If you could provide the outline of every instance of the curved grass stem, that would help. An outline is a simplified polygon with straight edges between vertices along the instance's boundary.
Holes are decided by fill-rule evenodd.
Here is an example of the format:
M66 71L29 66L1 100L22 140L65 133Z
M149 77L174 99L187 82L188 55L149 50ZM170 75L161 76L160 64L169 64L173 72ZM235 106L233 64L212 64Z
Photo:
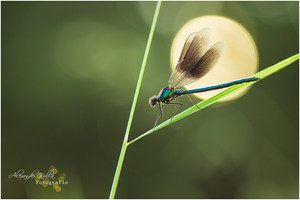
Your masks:
M116 192L118 184L125 155L128 144L129 143L127 143L134 113L142 81L143 76L145 69L146 64L150 50L151 45L153 36L157 21L161 5L161 1L158 1L156 6L154 15L149 35L145 51L139 76L134 96L130 113L126 130L118 161L113 181L109 197L110 199L114 199L115 197Z
M163 128L184 118L215 103L219 100L228 95L244 87L250 86L251 85L257 82L258 81L254 82L249 82L236 85L234 85L223 91L209 98L204 100L180 113L172 118L167 120L155 127L155 130L153 129L148 130L148 131L134 139L130 141L127 145L130 145L143 138L146 136L151 134L158 130ZM299 59L299 54L296 54L280 62L261 71L253 75L253 77L256 77L260 79L260 80L269 76L274 73L275 73L289 65Z

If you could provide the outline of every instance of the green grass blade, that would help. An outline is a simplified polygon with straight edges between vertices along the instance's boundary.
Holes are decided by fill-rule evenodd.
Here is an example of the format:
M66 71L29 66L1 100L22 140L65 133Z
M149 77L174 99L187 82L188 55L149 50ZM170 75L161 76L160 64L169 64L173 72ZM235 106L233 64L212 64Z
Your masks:
M161 1L158 1L156 6L154 15L149 35L145 51L139 76L135 92L131 109L125 134L118 161L113 181L109 197L109 199L114 199L118 184L119 179L121 172L122 166L126 152L127 147L129 143L127 143L134 113L139 93L145 68L149 53L157 21L161 5Z
M175 116L171 119L169 119L155 127L155 130L151 129L138 137L129 142L128 141L128 145L132 144L137 141L150 134L182 119L192 114L213 104L224 97L240 89L251 85L257 82L246 82L248 83L244 83L232 86L225 90L219 93L214 96L204 100L198 103L197 106L193 106L189 108ZM253 75L253 77L256 77L262 79L272 74L277 72L282 69L299 59L299 54L290 57L280 62L261 71Z

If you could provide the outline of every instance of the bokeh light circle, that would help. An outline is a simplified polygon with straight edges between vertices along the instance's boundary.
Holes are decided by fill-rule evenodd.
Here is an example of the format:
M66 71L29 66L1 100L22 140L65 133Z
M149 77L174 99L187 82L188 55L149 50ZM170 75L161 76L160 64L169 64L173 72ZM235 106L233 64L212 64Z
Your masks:
M186 86L186 89L198 88L227 82L234 80L248 77L253 75L258 70L258 55L256 46L252 37L244 27L238 23L228 18L217 16L205 16L196 18L186 23L178 32L173 41L171 48L171 65L173 70L176 65L185 41L191 33L196 32L206 27L209 27L211 33L210 38L210 46L219 41L224 41L226 45L223 53L217 64L213 68L212 70L199 80L191 84ZM241 96L250 88L248 87L227 96L219 101L225 101L232 100ZM194 94L199 98L204 99L208 98L225 89L218 90Z

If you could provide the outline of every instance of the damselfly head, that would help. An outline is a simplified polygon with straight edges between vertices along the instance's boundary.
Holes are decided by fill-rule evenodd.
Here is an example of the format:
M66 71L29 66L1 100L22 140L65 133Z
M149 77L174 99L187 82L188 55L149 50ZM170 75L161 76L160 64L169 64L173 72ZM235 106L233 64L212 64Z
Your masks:
M149 99L149 103L151 107L155 107L158 101L158 97L157 96L153 96Z

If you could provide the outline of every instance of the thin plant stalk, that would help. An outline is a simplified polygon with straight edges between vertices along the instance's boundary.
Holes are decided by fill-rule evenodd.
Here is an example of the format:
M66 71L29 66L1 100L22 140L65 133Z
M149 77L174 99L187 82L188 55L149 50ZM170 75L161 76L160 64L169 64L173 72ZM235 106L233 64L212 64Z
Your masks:
M211 105L215 103L219 100L232 93L242 88L247 87L258 82L246 82L248 83L244 83L232 86L221 92L211 97L200 102L196 105L189 108L175 116L165 121L154 128L149 130L143 134L134 139L127 143L130 145L145 137L146 136L151 134L157 131L190 115ZM253 75L253 77L257 77L258 78L263 79L272 74L277 72L282 69L299 59L299 54L296 54L280 62L261 71Z
M145 51L139 76L134 96L130 113L127 126L124 137L116 169L111 189L109 197L109 199L114 199L115 197L116 192L121 172L122 166L126 152L126 151L128 144L128 139L131 126L133 117L134 115L136 105L138 98L139 93L146 64L150 50L151 45L159 13L161 5L161 0L159 0L156 5L155 11L150 31Z

